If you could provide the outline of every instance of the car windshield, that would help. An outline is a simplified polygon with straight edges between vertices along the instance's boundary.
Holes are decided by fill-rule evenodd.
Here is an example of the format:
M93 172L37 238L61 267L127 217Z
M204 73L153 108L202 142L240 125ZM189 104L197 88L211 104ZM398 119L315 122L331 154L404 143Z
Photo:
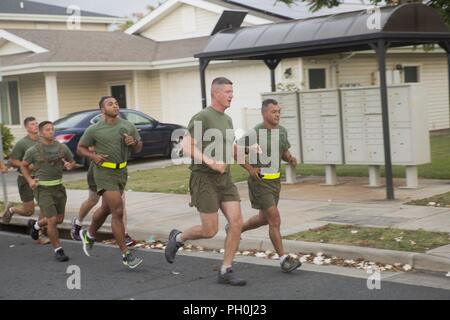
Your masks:
M86 114L85 113L81 113L79 114L70 115L68 116L60 119L54 122L55 129L60 129L58 130L64 129L77 127L78 124L85 118L86 118Z

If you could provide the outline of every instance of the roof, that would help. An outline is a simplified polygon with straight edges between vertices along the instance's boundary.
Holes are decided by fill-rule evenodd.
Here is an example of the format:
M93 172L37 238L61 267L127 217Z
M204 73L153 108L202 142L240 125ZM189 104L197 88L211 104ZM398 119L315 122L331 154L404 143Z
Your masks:
M5 31L49 51L39 53L33 52L28 52L10 55L1 56L1 65L5 67L10 66L52 62L100 62L104 63L111 62L146 62L184 58L190 58L205 46L209 38L207 37L159 42L139 36L126 34L122 32L82 31L58 30L47 30L5 29Z
M120 32L88 31L52 30L37 30L15 29L8 29L6 31L48 50L48 52L40 53L24 53L6 56L2 56L1 61L3 66L48 62L134 62L151 61L156 53L157 43L152 40L138 36L130 35Z
M436 10L428 6L417 3L410 3L397 6L389 6L380 8L380 25L378 30L376 26L369 28L368 24L373 13L364 10L278 23L224 30L211 37L203 52L199 53L195 57L211 59L261 59L285 57L296 57L338 52L367 50L371 49L369 42L383 39L393 42L390 46L403 46L407 45L450 40L450 30Z
M237 7L249 9L249 11L257 11L263 14L280 17L284 20L298 19L302 19L310 17L320 16L343 12L353 11L365 9L371 5L363 0L341 0L339 6L328 8L323 8L315 12L310 12L310 3L301 2L297 2L289 6L280 2L275 2L275 0L207 0L211 2L220 2L234 5Z
M32 1L22 0L0 0L0 14L18 14L41 15L49 15L68 16L67 8L58 6L45 4ZM83 17L97 17L114 18L118 18L118 17L97 13L86 11L81 10L80 14ZM21 3L23 4L23 8L21 7Z

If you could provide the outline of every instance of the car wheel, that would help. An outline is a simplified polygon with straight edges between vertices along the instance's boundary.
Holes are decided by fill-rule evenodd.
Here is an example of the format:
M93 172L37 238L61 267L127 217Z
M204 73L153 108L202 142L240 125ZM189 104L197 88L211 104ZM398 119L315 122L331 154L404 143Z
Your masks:
M181 142L183 138L181 137L177 140L179 141L170 141L167 148L166 155L169 158L178 158L182 157L183 154L182 149Z

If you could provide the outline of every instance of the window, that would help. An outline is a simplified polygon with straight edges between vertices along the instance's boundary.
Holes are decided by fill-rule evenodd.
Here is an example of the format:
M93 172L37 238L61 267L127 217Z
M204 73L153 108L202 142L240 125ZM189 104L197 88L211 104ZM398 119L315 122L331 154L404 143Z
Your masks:
M56 129L61 130L66 129L75 128L79 127L80 123L86 118L86 114L84 113L79 113L77 114L70 115L66 117L65 117L54 122L54 125Z
M419 67L417 66L406 66L404 67L403 68L404 78L404 82L407 83L412 83L419 82Z
M118 103L120 108L127 108L127 104L126 85L115 85L111 86L111 96L112 96L116 99Z
M326 88L326 71L323 67L319 69L308 69L309 89L321 89Z
M134 112L125 112L124 114L127 120L137 126L138 125L152 125L154 124L154 120L143 116Z
M19 104L18 81L2 81L0 84L0 90L1 118L1 122L8 125L20 125L20 109Z

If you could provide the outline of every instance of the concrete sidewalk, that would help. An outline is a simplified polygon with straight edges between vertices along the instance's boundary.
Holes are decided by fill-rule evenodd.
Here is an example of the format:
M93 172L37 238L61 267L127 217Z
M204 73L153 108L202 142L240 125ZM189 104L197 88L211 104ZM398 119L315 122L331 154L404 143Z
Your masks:
M368 178L339 178L340 185L334 186L321 186L323 177L300 177L295 185L283 185L279 207L282 217L281 234L286 235L332 223L338 223L380 227L394 227L413 230L422 229L432 231L450 232L450 208L444 208L404 205L404 203L414 199L419 199L450 191L450 182L441 180L420 180L421 187L417 189L403 189L398 187L405 184L404 179L395 179L396 201L385 201L385 188L365 188ZM128 232L136 239L145 240L152 236L165 241L171 229L175 228L183 230L200 222L196 209L188 206L189 196L183 195L137 192L127 192ZM287 252L318 252L350 259L361 258L377 262L409 264L415 268L437 271L450 271L450 246L441 247L423 254L366 248L362 247L295 241L284 241ZM269 239L267 226L243 234L240 249L245 250L250 249L273 250ZM70 227L69 223L77 214L80 204L87 198L87 190L68 190L68 198L65 228ZM223 248L225 218L220 214L220 226L218 235L212 239L198 241L194 242L205 247L218 249ZM241 194L243 217L247 218L257 213L250 205L246 183L242 182L237 185ZM9 197L14 201L18 200L17 190L11 190ZM14 216L12 223L23 224L27 220ZM108 220L104 230L110 231ZM88 224L91 216L84 222Z

